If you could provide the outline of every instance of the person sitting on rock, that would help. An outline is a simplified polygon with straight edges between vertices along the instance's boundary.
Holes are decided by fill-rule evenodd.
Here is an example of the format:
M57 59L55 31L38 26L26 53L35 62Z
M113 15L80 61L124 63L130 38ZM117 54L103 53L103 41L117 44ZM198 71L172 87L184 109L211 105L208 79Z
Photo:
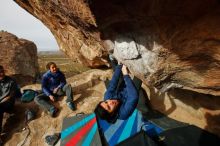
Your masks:
M58 97L61 96L66 95L67 97L66 102L68 106L71 110L76 110L75 104L73 102L73 96L72 89L70 84L67 84L66 79L63 73L59 70L54 62L49 62L46 66L46 68L49 70L43 75L42 82L42 89L43 93L35 97L35 102L40 106L44 108L49 112L52 117L55 117L58 110L51 102L53 102L57 101Z
M15 99L21 97L21 93L19 88L15 80L14 80L10 77L5 75L5 72L3 66L0 65L0 135L2 131L2 124L3 116L4 112L8 112L12 111L13 108L15 103ZM1 140L1 134L0 136L0 140ZM0 141L0 146L2 142Z
M113 123L118 119L126 120L133 112L138 104L139 96L138 92L141 87L142 81L135 77L134 76L133 82L131 79L128 73L128 68L124 65L117 65L114 70L116 70L115 71L107 89L107 90L104 95L104 101L101 101L96 107L94 111L98 117L107 121L111 123Z

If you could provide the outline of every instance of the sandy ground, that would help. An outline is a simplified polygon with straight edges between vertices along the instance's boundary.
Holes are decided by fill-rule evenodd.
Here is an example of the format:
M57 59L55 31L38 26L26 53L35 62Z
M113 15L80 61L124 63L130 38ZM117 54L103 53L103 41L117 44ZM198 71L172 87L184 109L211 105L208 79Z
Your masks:
M46 111L40 108L33 102L29 103L25 103L17 102L15 108L14 114L5 114L4 129L4 133L2 137L5 143L5 146L16 146L14 145L21 146L21 145L28 146L42 146L47 145L45 142L45 136L53 134L61 131L63 119L66 117L70 117L82 112L87 113L92 113L96 105L99 101L103 99L103 95L106 89L104 80L111 78L111 70L101 71L103 70L90 70L83 73L72 77L67 79L68 83L70 83L73 89L74 95L74 100L77 106L77 111L71 111L67 106L65 102L65 97L63 97L57 102L55 104L59 109L58 117L54 118L51 118ZM35 119L31 121L28 125L30 129L30 135L26 138L29 132L28 128L25 129L25 110L29 108L36 111L37 115ZM40 89L40 84L34 84L23 87L23 89L33 89L37 90Z
M74 116L78 113L84 112L85 113L92 113L97 103L103 99L103 96L106 89L105 81L111 79L112 70L101 70L95 69L93 70L89 70L80 74L74 76L67 79L67 82L70 83L73 89L74 96L74 100L77 106L77 110L73 112L66 106L65 99L67 97L63 97L57 102L55 104L60 110L58 116L55 118L51 118L47 113L47 112L37 106L34 102L28 103L22 103L18 102L15 107L15 110L13 114L5 114L4 123L4 132L2 136L6 146L46 146L45 140L45 136L50 135L54 133L60 132L62 128L62 123L64 118ZM220 112L219 108L220 102L220 98L216 97L211 97L203 94L199 94L194 92L181 90L172 90L168 92L164 93L159 92L153 88L149 88L144 85L142 87L144 88L149 98L149 100L153 108L165 114L170 117L183 122L196 125L202 128L212 132L220 135L219 118ZM38 113L35 119L31 121L28 125L30 129L30 135L27 137L29 130L26 128L25 130L25 116L24 114L26 109L30 108L33 109ZM40 90L40 84L34 84L23 87L23 89L31 89Z

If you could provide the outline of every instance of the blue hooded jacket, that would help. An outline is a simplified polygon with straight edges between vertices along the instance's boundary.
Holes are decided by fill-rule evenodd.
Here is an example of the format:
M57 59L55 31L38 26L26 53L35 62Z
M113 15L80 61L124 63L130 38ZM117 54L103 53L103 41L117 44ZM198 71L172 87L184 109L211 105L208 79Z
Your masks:
M42 89L43 91L47 96L52 95L53 95L53 90L58 87L59 88L61 88L61 90L66 83L66 79L64 75L61 71L57 70L57 72L55 73L51 73L51 71L49 70L43 75L42 84Z
M120 77L122 74L121 70L122 66L123 65L120 65L116 66L114 74L105 93L104 98L104 100L111 99L117 99L121 101L120 106L118 112L117 118L120 119L124 120L126 119L132 114L136 107L138 102L138 93L136 88L134 84L129 75L125 75L123 76L123 80L119 87L117 88Z

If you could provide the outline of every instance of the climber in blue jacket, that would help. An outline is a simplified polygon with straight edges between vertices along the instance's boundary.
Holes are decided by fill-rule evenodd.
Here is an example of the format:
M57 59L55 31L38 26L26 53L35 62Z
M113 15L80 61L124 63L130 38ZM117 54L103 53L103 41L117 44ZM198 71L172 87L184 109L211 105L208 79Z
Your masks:
M115 71L105 94L104 97L104 101L102 101L96 106L95 111L96 115L100 118L106 120L111 123L113 123L118 119L126 120L133 112L137 106L139 97L138 92L141 86L142 82L138 78L134 77L133 82L131 79L128 73L128 68L124 65L118 65L115 67Z

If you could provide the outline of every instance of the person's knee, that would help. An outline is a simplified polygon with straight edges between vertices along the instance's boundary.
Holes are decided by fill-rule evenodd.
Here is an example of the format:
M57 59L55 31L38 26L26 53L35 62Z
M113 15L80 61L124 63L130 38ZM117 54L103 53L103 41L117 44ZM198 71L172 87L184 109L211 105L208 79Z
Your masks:
M67 88L70 88L71 90L71 85L69 84L67 84Z
M35 103L39 103L40 99L40 96L36 96L34 99Z
M63 89L64 91L68 90L72 90L72 88L70 84L66 84Z

